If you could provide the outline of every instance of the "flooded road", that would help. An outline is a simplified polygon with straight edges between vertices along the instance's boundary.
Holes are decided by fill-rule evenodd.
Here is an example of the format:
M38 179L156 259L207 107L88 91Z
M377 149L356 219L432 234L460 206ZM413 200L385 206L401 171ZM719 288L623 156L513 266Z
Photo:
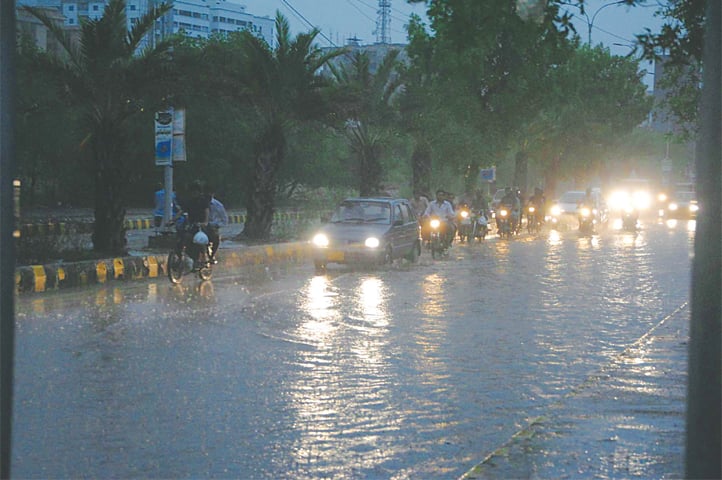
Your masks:
M90 288L68 293L19 297L17 303L15 397L12 474L19 478L349 478L456 478L605 367L688 299L693 233L686 225L647 225L636 236L610 230L591 238L573 232L454 246L448 259L432 261L426 251L418 264L363 271L331 266L327 276L313 276L311 265L236 277L227 275L201 285L193 278L178 289L162 280L124 284L117 288ZM641 478L656 478L654 471L641 471Z

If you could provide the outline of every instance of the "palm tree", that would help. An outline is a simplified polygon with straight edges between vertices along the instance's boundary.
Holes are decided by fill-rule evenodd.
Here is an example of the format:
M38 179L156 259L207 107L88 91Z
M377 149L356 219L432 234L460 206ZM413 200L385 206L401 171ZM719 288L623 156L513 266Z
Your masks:
M150 9L128 32L125 0L109 0L101 19L83 19L79 40L74 40L69 33L39 9L27 6L25 10L40 20L63 48L62 55L55 57L46 56L45 60L74 104L81 108L86 136L80 146L88 147L94 178L95 193L93 242L94 250L106 254L117 255L125 252L125 231L124 224L125 210L124 189L130 171L129 160L124 154L128 140L125 135L129 119L141 111L140 96L160 84L161 72L167 64L172 40L161 41L152 46L143 47L143 40L148 38L156 21L168 12L172 5L165 2Z
M355 163L360 196L368 196L380 193L383 174L381 159L384 149L383 134L376 132L389 127L395 119L396 113L391 102L401 87L401 77L395 73L399 50L390 50L384 57L377 70L373 72L368 54L364 52L354 52L348 65L342 65L337 68L331 68L339 87L338 93L343 97L336 100L343 115L347 120L345 126Z
M245 177L247 218L242 236L251 239L267 239L270 235L276 197L279 187L279 174L286 160L288 134L297 122L320 119L326 112L322 91L327 82L317 71L330 59L337 56L340 52L324 52L313 44L319 31L315 29L307 33L301 33L292 38L288 22L281 13L277 12L275 22L277 44L273 47L247 30L214 44L220 51L213 51L213 41L205 55L210 61L217 52L223 59L222 63L216 63L216 81L219 86L216 94L225 94L234 98L239 102L239 111L248 116L255 128L251 147L253 159Z

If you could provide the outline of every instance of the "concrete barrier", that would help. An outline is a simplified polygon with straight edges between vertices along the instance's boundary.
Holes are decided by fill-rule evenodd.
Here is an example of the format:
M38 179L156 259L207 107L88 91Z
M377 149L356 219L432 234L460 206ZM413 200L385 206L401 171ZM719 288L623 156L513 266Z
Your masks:
M39 293L106 283L154 278L166 275L167 254L163 253L122 257L69 263L60 263L17 267L15 271L15 286L17 294ZM284 243L224 249L219 252L220 261L217 268L226 269L237 269L247 266L267 264L282 262L299 263L310 259L311 248L307 242Z

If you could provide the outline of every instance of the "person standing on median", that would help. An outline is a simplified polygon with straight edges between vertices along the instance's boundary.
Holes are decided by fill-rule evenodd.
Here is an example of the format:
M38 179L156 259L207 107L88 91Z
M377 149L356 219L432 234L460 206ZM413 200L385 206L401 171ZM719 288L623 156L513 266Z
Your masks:
M228 216L224 205L215 197L215 193L213 189L208 189L210 198L209 209L209 239L212 243L212 252L211 259L214 264L217 263L216 253L218 249L221 240L220 233L220 228L228 225Z
M155 193L154 208L153 214L154 218L154 224L157 234L158 228L162 225L164 217L166 196L164 188L162 184L158 182ZM171 198L171 214L168 216L172 219L176 217L177 211L177 201L175 192L173 192Z

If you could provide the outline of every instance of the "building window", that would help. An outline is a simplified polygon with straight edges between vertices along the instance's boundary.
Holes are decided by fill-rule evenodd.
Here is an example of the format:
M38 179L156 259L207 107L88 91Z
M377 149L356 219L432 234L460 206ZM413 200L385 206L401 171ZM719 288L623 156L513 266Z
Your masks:
M132 4L134 5L130 5L130 9L131 11L135 11L136 9L136 5Z
M74 5L68 5L68 11L72 11L70 12L74 11Z
M74 19L72 18L68 18L68 23L69 25L73 25L74 23Z

